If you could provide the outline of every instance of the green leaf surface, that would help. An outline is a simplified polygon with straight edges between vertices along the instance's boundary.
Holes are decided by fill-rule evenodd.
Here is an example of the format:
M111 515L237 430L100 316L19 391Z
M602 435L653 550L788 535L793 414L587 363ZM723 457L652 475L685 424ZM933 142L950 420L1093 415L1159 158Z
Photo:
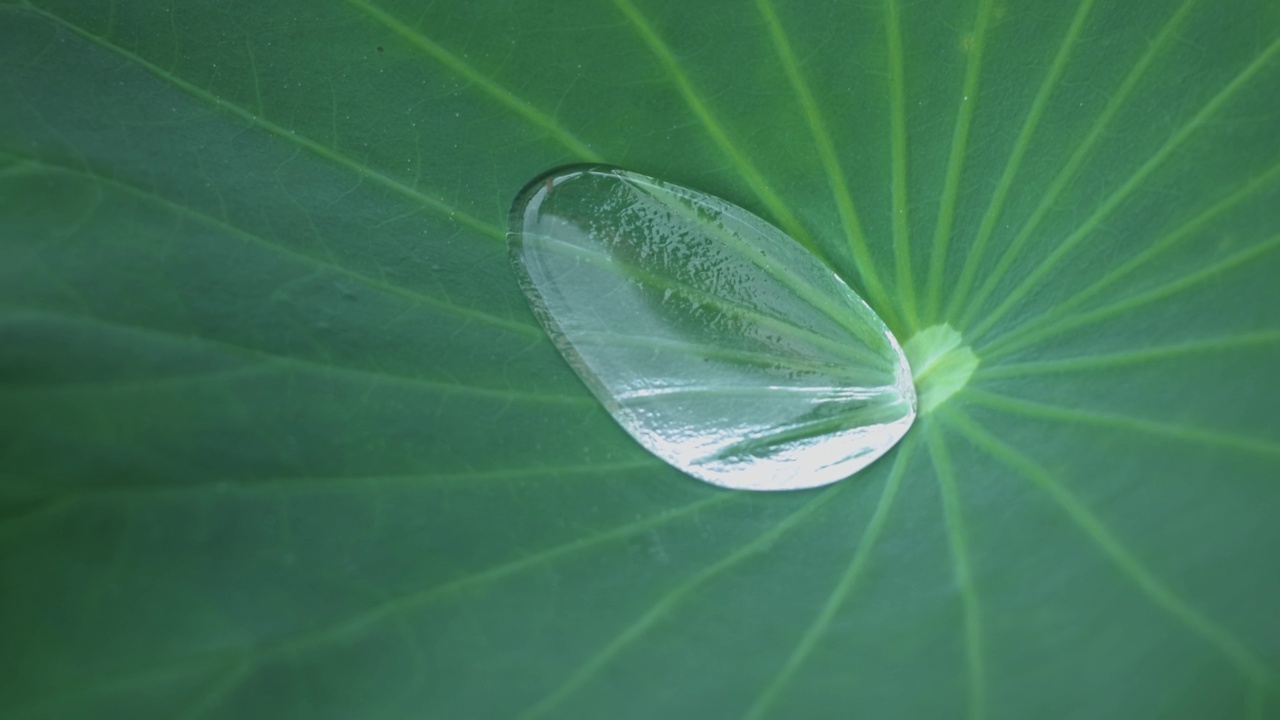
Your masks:
M0 579L0 715L6 718L777 718L1280 717L1280 414L1280 131L1280 5L1254 0L902 3L556 2L13 0L0 3ZM978 363L885 457L853 478L819 490L777 494L727 492L690 479L642 450L601 408L538 327L508 261L503 235L510 201L528 180L560 164L606 162L726 199L764 217L810 248L863 296L905 344L924 327L949 324Z

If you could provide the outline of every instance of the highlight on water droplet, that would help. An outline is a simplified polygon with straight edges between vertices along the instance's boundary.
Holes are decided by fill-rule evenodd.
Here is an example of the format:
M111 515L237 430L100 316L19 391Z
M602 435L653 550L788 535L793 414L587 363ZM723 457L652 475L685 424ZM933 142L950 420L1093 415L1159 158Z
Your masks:
M508 239L513 263L533 310L564 357L618 423L646 449L687 474L722 487L757 490L801 489L829 484L861 470L890 449L906 432L916 416L916 398L907 357L884 323L834 272L783 232L748 211L713 196L612 167L574 165L529 182L513 202Z

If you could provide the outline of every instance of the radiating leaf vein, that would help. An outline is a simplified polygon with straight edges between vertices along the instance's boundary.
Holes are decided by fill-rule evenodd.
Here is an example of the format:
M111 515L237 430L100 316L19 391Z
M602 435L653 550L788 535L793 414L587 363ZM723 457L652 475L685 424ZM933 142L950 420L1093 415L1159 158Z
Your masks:
M442 484L481 483L488 488L493 480L548 478L577 475L601 478L613 473L666 467L660 460L646 453L634 460L596 462L577 465L522 465L517 467L382 475L324 476L218 479L195 482L166 482L154 484L107 484L60 488L46 482L48 496L28 506L23 512L0 518L0 537L28 530L86 503L123 503L207 500L222 498L239 499L254 495L277 496L283 493L356 493L396 486L407 488L438 487Z
M1265 663L1250 649L1227 631L1195 609L1150 571L1082 502L1047 471L1027 457L988 432L950 404L942 414L944 421L966 436L996 459L1016 471L1051 499L1116 567L1129 580L1152 602L1166 612L1178 623L1213 646L1250 681L1274 688L1278 686L1276 670Z
M105 318L50 311L26 311L22 317L46 318L62 322L82 323L95 328L136 335L146 340L188 345L234 354L257 362L262 370L288 368L321 372L325 375L415 387L442 394L454 394L514 401L594 405L594 401L585 395L562 395L538 393L505 388L494 388L391 374L384 371L355 368L270 352L225 340L160 328L129 324ZM0 392L59 392L60 385L51 383L31 386L0 384ZM152 390L151 383L125 384L106 386L104 390L118 389L130 391ZM66 389L79 393L83 391L83 383L70 383Z
M420 31L408 25L375 5L364 0L344 0L350 5L361 11L406 40L534 125L545 131L581 159L598 163L602 158L550 116L539 110L467 63Z
M1103 290L1115 284L1134 271L1149 264L1159 256L1200 232L1212 221L1250 197L1280 177L1280 163L1276 163L1266 171L1250 179L1234 191L1128 260L1111 270L1091 284L1036 316L1024 322L1016 328L992 340L987 346L992 352L1010 342L1009 347L1024 347L1020 336L1032 332L1035 327L1044 327L1052 320L1063 316Z
M1155 39L1148 45L1147 50L1122 81L1069 159L1052 181L1029 218L1015 236L997 264L974 298L965 305L962 298L953 301L954 312L959 315L958 325L965 328L972 318L985 304L987 299L1007 273L1050 210L1057 205L1059 196L1069 185L1098 142L1105 136L1108 127L1148 69L1176 37L1178 28L1197 0L1185 0L1182 6L1171 16Z
M1264 50L1194 116L1168 139L1128 180L1115 191L1073 232L1065 238L1034 268L1022 280L972 332L972 337L980 337L1036 287L1057 264L1077 247L1116 209L1147 181L1154 171L1168 160L1182 144L1224 106L1237 92L1248 84L1280 51L1280 37L1276 39Z
M983 56L992 13L993 0L979 0L977 14L968 49L968 60L949 155L927 274L925 305L923 312L929 323L936 322L941 299L943 276L953 230L955 210L959 195L967 144L977 101ZM1084 0L1086 5L1092 0Z
M125 192L148 202L160 205L172 212L234 236L250 244L285 256L304 265L328 270L385 293L407 299L460 317L539 339L546 338L542 330L530 324L504 318L438 298L355 271L332 260L313 256L251 232L199 210L176 202L154 191L141 188L87 168L75 168L57 164L40 159L30 158L51 172L82 177L97 183Z
M967 401L1013 414L1071 423L1081 423L1151 435L1166 437L1208 445L1226 447L1280 459L1280 444L1257 438L1171 424L1124 415L1108 414L1046 404L978 390L971 387L961 391Z
M773 41L780 61L800 104L817 148L818 157L829 179L835 204L849 242L855 266L878 313L890 321L890 326L898 326L895 303L891 302L872 256L831 137L821 111L808 86L787 36L770 0L757 0L757 6Z
M849 563L822 607L812 621L783 665L748 710L744 720L763 720L786 686L809 658L853 590L866 567L891 511L918 436L909 433L897 450L873 515L864 529Z
M844 486L835 485L828 488L800 508L760 534L756 538L682 582L660 597L643 613L623 629L601 649L588 659L561 684L528 709L518 715L519 720L534 720L544 717L597 675L620 654L637 642L675 609L690 593L707 584L742 562L767 550L784 535L833 498Z
M971 720L978 720L986 715L986 670L981 608L969 559L970 554L954 470L940 430L936 423L929 422L925 429L929 449L940 491L956 584L959 591L963 607L968 695L967 717Z
M890 102L890 136L892 163L891 183L892 207L892 228L896 275L897 296L901 301L907 328L914 330L918 323L915 302L916 298L909 241L909 213L907 166L908 140L906 116L906 87L900 15L897 0L885 0L885 18L887 38L888 74Z
M1036 130L1080 37L1094 0L1082 0L1045 76L1011 148L1009 156L975 236L965 255L965 259L943 316L956 323L955 308L963 307L988 244L1012 187L1016 175Z
M614 0L614 4L619 8L666 71L681 96L720 150L731 162L757 195L778 219L783 229L812 252L822 258L826 255L818 248L790 209L769 185L764 177L728 135L691 83L674 54L631 0Z
M497 227L477 219L439 199L402 183L340 152L255 114L236 104L217 96L103 37L94 34L44 8L26 4L25 8L58 24L79 36L124 58L196 98L233 115L285 142L296 146L378 184L402 196L420 203L455 221L493 239L505 240L505 233Z
M984 380L1088 371L1098 369L1149 363L1199 354L1222 354L1245 348L1274 346L1280 348L1280 330L1265 330L1164 346L1120 352L1072 357L1052 360L986 365L980 367L975 375Z
M536 552L494 567L419 590L404 592L387 598L368 608L321 628L297 634L269 644L239 646L216 652L194 655L131 671L89 686L77 696L79 702L123 686L154 683L157 678L179 674L187 664L205 664L224 656L245 656L254 670L272 659L295 658L300 662L310 651L355 636L410 609L432 601L442 596L475 589L533 569L544 567L562 558L620 540L742 497L739 493L717 492L701 500L654 514L636 521ZM37 703L18 715L34 715L41 709L62 706L68 701L66 694Z
M1191 289L1207 281L1220 279L1223 274L1280 248L1280 235L1255 244L1247 248L1172 281L1155 287L1093 310L1066 317L1056 322L1037 327L1028 324L1020 331L1014 331L986 345L981 346L978 352L989 361L995 361L1045 338L1058 336L1068 331L1086 327Z
M235 688L240 685L253 669L252 663L245 659L241 659L230 667L177 716L177 720L197 720L215 711L218 707Z

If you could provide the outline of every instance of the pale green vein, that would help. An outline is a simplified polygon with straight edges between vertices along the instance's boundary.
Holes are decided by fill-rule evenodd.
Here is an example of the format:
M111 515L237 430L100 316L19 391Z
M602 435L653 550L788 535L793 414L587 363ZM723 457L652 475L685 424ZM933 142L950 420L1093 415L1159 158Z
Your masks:
M820 610L776 675L761 692L747 712L744 720L762 720L776 702L782 691L809 658L861 577L888 518L916 442L917 434L908 435L898 448L875 510L863 532L850 562Z
M971 247L968 251L953 293L947 304L945 317L953 323L958 323L955 313L957 307L962 307L976 277L977 271L1013 185L1013 181L1020 167L1035 132L1080 37L1094 0L1082 0L1044 79L1014 142L1009 156Z
M956 583L963 604L967 673L969 690L968 695L967 717L971 720L979 720L986 715L986 677L985 654L983 649L981 612L971 565L959 495L952 464L940 431L934 421L926 424L928 446L939 485Z
M1052 500L1117 568L1123 576L1135 585L1147 598L1190 632L1204 640L1224 656L1249 681L1273 688L1277 686L1276 672L1234 636L1195 609L1172 589L1160 580L1076 497L1043 468L981 427L951 404L944 414L944 420L985 450L993 457L1016 471L1033 485L1048 495Z
M1129 416L1096 412L1041 403L978 390L971 387L961 391L966 401L1018 416L1037 418L1070 424L1082 424L1191 442L1210 446L1228 448L1280 459L1280 444L1262 439L1183 426Z
M581 159L592 162L600 162L602 158L560 124L557 120L534 107L425 35L379 8L363 0L344 0L350 5L360 10L428 55L537 127L545 131Z
M971 337L980 337L1012 309L1050 273L1056 265L1100 226L1102 222L1147 181L1157 168L1164 164L1188 138L1208 122L1237 92L1248 84L1280 51L1280 38L1277 38L1185 124L1177 131L1120 187L1115 191L1073 232L1058 244L1050 254L1039 263L971 333ZM975 307L986 299L975 302Z
M42 173L41 165L28 158L19 156L6 152L0 151L0 157L11 159L12 163L0 169L0 181L19 180Z
M136 335L153 340L219 350L269 364L276 368L289 367L301 370L317 371L335 377L356 378L409 387L415 387L442 394L454 394L509 401L560 403L593 406L595 401L584 395L560 395L536 393L504 388L494 388L392 374L382 371L341 366L297 357L277 354L227 341L194 334L181 334L175 331L125 323L98 317L48 311L25 311L21 314L25 317L56 319L60 321L82 323L92 327ZM40 392L57 392L57 385L50 384L35 387ZM22 391L20 387L2 384L0 390L6 393ZM75 392L81 392L80 386L74 386Z
M980 0L969 47L965 75L949 156L927 275L924 315L927 324L936 323L941 297L944 271L950 244L968 140L979 89L982 61L992 12L993 0Z
M691 83L674 54L631 0L613 0L615 4L633 26L641 38L668 74L676 89L722 153L727 157L751 188L777 218L783 229L812 252L825 259L825 254L816 245L792 212L728 135Z
M993 348L1031 329L1033 325L1043 326L1052 319L1065 315L1103 290L1115 284L1136 270L1147 265L1163 254L1200 232L1214 220L1280 177L1280 162L1263 173L1254 177L1229 194L1128 260L1113 269L1085 288L1005 334L994 339L989 346Z
M1019 332L1012 332L989 344L981 347L979 354L988 361L994 361L1046 338L1058 336L1068 331L1091 325L1191 289L1207 281L1220 279L1222 275L1280 247L1280 234L1179 278L1175 280L1093 310L1064 318L1056 323L1050 323L1034 329L1026 326Z
M187 678L194 671L212 674L221 669L224 678L237 670L244 661L239 657L243 654L226 651L214 651L184 656L180 659L163 661L97 682L80 681L66 684L50 697L16 708L7 708L6 720L43 720L70 717L87 707L97 707L95 701L102 697L131 693L138 697L147 697L159 687Z
M255 481L231 480L179 485L93 488L80 488L73 494L79 497L122 497L132 500L157 498L170 499L198 494L222 496L291 493L355 492L367 491L370 487L387 488L395 486L407 488L466 483L485 483L484 487L493 487L487 483L495 480L545 478L572 475L594 475L598 481L611 473L642 469L658 469L668 467L655 457L646 454L641 458L632 460L559 465L533 465L485 470L475 469L451 472L434 472L413 474L312 477L282 477Z
M183 373L170 373L158 374L153 377L140 376L121 378L98 378L67 380L54 379L50 380L28 381L19 380L0 382L0 394L19 395L28 394L46 394L52 396L60 394L84 395L91 394L104 395L138 393L160 393L186 389L191 390L203 385L221 383L223 388L229 387L231 383L249 380L255 377L281 370L284 364L274 361L246 362L232 366L199 370ZM0 323L4 323L5 316L0 313Z
M966 307L955 302L955 309L960 315L960 327L966 326L973 315L981 309L990 295L1020 254L1050 210L1057 206L1059 196L1069 185L1098 142L1105 136L1110 123L1154 62L1176 37L1178 28L1197 0L1186 0L1165 25L1110 98L1088 132L1050 184L1034 211L1003 253L1000 260L981 287L977 296Z
M19 717L36 716L47 717L53 708L82 705L88 699L126 687L147 686L159 680L182 672L187 664L206 664L227 656L246 657L252 668L260 667L268 660L285 657L300 658L302 653L355 636L412 608L431 602L441 596L471 590L532 570L543 568L560 559L638 534L732 500L741 500L743 493L716 492L710 496L686 505L662 511L625 525L532 553L524 557L441 584L387 598L346 618L312 631L300 633L269 644L257 645L252 642L220 651L177 658L124 673L97 683L78 683L76 693L62 693L16 712Z
M230 693L244 681L253 670L253 664L245 658L233 665L210 685L196 700L177 716L177 720L197 720L218 709Z
M682 582L656 600L652 605L577 669L560 685L518 716L519 720L533 720L544 717L594 678L611 662L629 647L637 642L680 604L692 592L713 580L740 563L771 548L780 538L833 498L844 485L830 487L748 543Z
M213 94L103 37L98 36L45 9L25 4L29 10L58 24L75 34L129 61L195 98L237 117L275 137L298 146L351 172L358 177L369 180L402 196L420 203L445 216L486 236L499 240L506 240L504 232L450 205L441 199L427 195L322 144L292 131Z
M247 243L287 257L302 264L331 271L379 291L415 302L467 320L471 320L541 340L545 338L543 331L533 325L503 318L428 295L353 270L330 260L307 254L243 229L229 222L176 202L156 192L141 188L87 168L74 168L32 158L50 172L78 176L126 192L147 202L158 204L172 212L234 236Z
M88 382L82 381L61 382L51 381L38 383L0 382L0 397L43 396L47 400L59 395L72 395L72 401L102 403L104 395L121 394L162 394L184 389L191 390L196 385L218 382L225 383L224 392L236 380L247 380L256 375L264 375L292 368L307 370L321 369L331 376L365 377L421 389L443 396L456 395L518 403L574 405L588 407L596 406L598 402L586 395L542 393L454 382L430 380L386 373L382 371L360 369L267 353L263 353L258 363L206 373L145 379ZM252 349L219 341L209 341L219 345L221 349L235 349L246 353L259 352ZM140 326L128 326L136 330L145 330Z
M600 480L612 473L623 473L639 469L652 470L666 467L660 460L646 453L644 457L634 460L558 466L540 466L392 475L277 477L249 480L233 479L157 484L82 486L58 490L35 503L23 513L0 518L0 537L28 530L82 505L100 502L121 503L157 502L225 499L235 501L255 496L277 496L281 494L360 493L372 490L430 488L453 484L454 493L469 486L491 488L494 480L588 476Z
M991 365L980 367L976 375L983 380L1079 372L1130 365L1145 365L1150 362L1161 361L1199 354L1220 354L1245 348L1274 346L1280 348L1280 330L1264 330L1138 350L1064 358L1063 359Z
M872 256L832 140L821 111L807 84L786 34L770 0L757 0L757 7L765 22L791 86L799 101L816 146L819 159L829 179L834 201L846 233L856 268L872 302L881 316L893 319L897 325L896 310L887 293Z
M909 245L907 158L908 147L906 118L905 73L898 0L885 0L890 106L890 131L892 166L891 190L892 198L892 228L896 275L897 296L902 306L908 329L913 331L918 328L916 297Z
M395 615L443 596L472 590L527 571L545 567L560 559L621 540L731 500L742 500L744 493L715 492L701 500L676 508L663 511L637 521L530 554L522 558L441 584L393 597L323 628L286 639L270 649L272 655L305 651L359 634Z

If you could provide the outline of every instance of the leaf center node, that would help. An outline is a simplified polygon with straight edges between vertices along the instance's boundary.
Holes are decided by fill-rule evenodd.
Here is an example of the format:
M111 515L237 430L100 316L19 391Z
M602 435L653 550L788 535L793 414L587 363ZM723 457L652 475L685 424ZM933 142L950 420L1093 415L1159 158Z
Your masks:
M978 358L969 346L962 344L962 335L948 324L938 324L920 331L904 344L904 351L911 368L917 395L918 411L921 415L929 413L965 386L979 364Z

